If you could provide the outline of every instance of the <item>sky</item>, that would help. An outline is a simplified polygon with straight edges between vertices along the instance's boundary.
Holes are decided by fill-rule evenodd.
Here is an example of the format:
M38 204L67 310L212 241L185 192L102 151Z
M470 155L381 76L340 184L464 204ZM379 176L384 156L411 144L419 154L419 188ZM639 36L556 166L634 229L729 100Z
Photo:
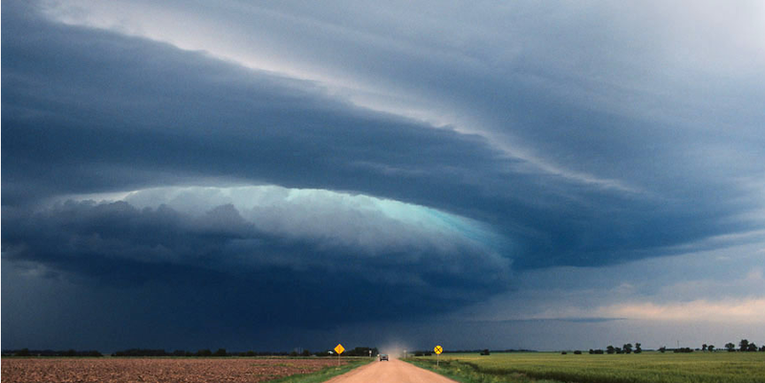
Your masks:
M765 6L761 1L520 2L313 2L9 0L2 8L2 348L117 350L131 348L262 350L329 349L335 345L425 349L441 343L445 349L586 349L640 342L643 347L721 345L743 339L765 344L765 58Z

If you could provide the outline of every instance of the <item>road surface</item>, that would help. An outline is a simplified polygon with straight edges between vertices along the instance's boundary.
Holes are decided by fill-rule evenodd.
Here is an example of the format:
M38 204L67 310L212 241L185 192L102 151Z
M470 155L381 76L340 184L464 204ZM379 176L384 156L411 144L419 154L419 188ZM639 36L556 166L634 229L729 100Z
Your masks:
M454 381L430 371L422 369L411 364L401 361L397 359L391 358L390 361L375 361L356 369L327 381L326 383L456 383Z

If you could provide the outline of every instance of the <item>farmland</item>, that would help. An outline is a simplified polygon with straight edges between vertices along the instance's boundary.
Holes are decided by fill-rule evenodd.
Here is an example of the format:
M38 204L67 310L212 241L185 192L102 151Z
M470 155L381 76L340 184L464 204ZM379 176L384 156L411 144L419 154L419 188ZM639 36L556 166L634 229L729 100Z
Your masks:
M765 383L765 353L730 353L726 352L679 354L664 354L656 352L648 352L638 355L581 355L550 353L501 353L484 356L476 354L441 354L440 369L435 367L436 357L416 357L408 360L416 365L433 370L459 381L467 383L480 382L566 382L599 383L711 383L715 382L746 383Z
M168 383L175 382L199 383L208 382L249 383L269 381L299 374L315 373L329 369L334 370L339 361L329 358L287 359L258 358L2 358L2 383L83 382L113 382L117 383L138 382ZM345 371L363 361L343 358L339 363L343 366L337 372Z

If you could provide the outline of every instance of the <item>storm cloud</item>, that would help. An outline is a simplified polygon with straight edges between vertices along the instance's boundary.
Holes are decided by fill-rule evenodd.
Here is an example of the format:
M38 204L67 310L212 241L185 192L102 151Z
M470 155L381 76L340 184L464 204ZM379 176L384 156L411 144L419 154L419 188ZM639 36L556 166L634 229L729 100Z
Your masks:
M765 56L761 42L743 37L763 20L733 23L746 15L735 11L718 12L719 20L694 7L690 13L650 2L638 7L599 4L559 6L521 3L495 10L486 5L427 7L411 13L375 5L336 4L329 7L229 3L216 7L178 3L48 1L3 4L2 262L13 271L11 279L38 278L84 290L107 288L123 298L162 291L149 301L172 319L151 319L159 329L188 317L216 323L221 335L235 324L226 312L253 323L311 328L376 319L422 318L436 312L456 312L525 289L522 276L567 268L605 268L762 241L765 206L763 113ZM3 320L14 343L23 341L21 315L15 315L19 290L8 289L3 277ZM97 312L106 298L93 295L73 316ZM702 25L718 23L728 34L710 36ZM200 311L204 305L215 306L219 317ZM139 301L124 310L142 310ZM653 24L652 33L635 33Z

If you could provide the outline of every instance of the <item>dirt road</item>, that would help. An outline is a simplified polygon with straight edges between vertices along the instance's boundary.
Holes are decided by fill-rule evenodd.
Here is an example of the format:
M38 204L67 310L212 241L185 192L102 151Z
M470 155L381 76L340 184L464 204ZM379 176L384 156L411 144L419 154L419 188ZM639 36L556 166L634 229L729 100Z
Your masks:
M432 372L414 366L408 363L393 358L389 361L376 361L329 380L327 383L456 383L454 381Z

